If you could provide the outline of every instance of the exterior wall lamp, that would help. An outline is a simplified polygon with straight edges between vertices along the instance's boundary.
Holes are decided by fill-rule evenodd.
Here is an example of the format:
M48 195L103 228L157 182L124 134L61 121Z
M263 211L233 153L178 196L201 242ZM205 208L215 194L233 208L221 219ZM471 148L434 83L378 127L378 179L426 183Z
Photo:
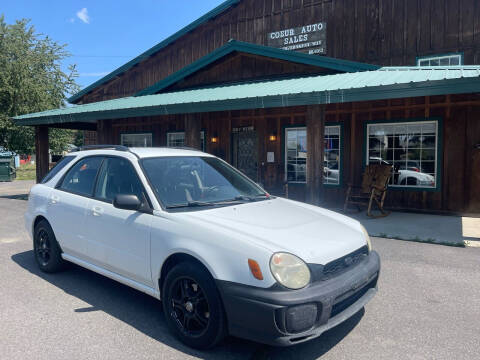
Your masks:
M211 143L218 143L219 141L218 134L216 133L215 132L211 139Z
M277 139L277 135L275 133L271 133L269 136L269 140L272 142L275 142Z

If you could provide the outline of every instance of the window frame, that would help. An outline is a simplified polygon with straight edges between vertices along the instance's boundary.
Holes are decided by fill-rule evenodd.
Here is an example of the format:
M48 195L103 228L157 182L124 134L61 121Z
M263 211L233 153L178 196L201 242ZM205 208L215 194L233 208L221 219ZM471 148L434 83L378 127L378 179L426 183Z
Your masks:
M339 151L340 155L339 164L339 184L324 183L322 178L322 186L329 188L339 188L343 186L343 164L344 142L344 124L341 122L325 122L325 127L340 127L340 135ZM283 127L282 138L283 155L284 171L284 181L287 182L287 178L288 176L287 171L288 147L287 149L288 143L287 132L288 130L305 129L308 137L308 131L306 125L290 125ZM301 185L305 185L307 181L303 182L288 182L288 184ZM308 151L307 153L307 159L308 157ZM308 173L308 167L307 170Z
M288 139L287 132L290 130L305 130L306 132L307 142L308 138L307 127L304 125L292 125L290 126L284 127L283 132L283 137L284 141L283 148L284 172L284 179L285 183L299 185L306 185L307 181L307 175L308 171L307 164L308 154L307 150L307 156L305 165L306 167L305 177L305 181L288 181Z
M178 130L180 131L170 131L166 133L166 147L169 148L175 148L175 146L169 146L169 135L174 134L183 134L184 136L184 143L185 145L185 140L186 132L182 130ZM200 131L201 137L203 133L204 142L203 140L203 145L201 151L206 152L207 144L207 132L203 129ZM200 137L200 141L202 145L201 139Z
M364 134L363 139L364 143L363 148L363 172L368 163L367 159L369 158L369 136L368 127L373 125L384 124L390 124L395 125L417 123L429 123L436 122L437 135L436 137L435 152L436 156L435 165L435 187L431 187L407 185L388 185L389 190L396 191L417 191L436 192L441 191L442 187L443 163L443 150L444 146L443 137L443 118L439 117L430 117L426 118L399 119L383 120L376 120L366 121L364 124Z
M457 53L451 53L437 54L422 56L416 57L416 66L419 67L428 67L432 66L432 67L453 66L460 66L464 65L464 54L463 52L459 52ZM457 65L421 65L419 64L423 61L439 60L443 58L450 58L455 56L459 56L459 64Z
M149 135L151 139L151 146L147 146L143 148L146 148L153 147L153 132L144 132L141 131L137 132L124 132L120 134L120 143L122 146L126 146L123 142L124 136L133 135Z

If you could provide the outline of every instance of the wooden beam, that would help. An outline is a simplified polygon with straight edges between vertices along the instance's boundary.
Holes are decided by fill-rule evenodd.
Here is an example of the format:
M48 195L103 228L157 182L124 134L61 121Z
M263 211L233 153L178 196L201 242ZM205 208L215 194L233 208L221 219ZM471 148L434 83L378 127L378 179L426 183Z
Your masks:
M112 120L99 120L97 123L97 140L99 145L108 145L113 144L113 140L112 135L113 135Z
M35 143L36 165L36 182L38 183L42 180L49 170L49 137L48 135L49 131L47 126L35 126Z
M314 105L309 107L308 107L306 116L307 134L307 174L306 197L307 202L319 206L323 197L323 174L324 152L325 111L324 105Z
M201 149L201 140L200 136L201 130L201 120L199 116L194 114L184 114L185 120L185 146L197 149Z

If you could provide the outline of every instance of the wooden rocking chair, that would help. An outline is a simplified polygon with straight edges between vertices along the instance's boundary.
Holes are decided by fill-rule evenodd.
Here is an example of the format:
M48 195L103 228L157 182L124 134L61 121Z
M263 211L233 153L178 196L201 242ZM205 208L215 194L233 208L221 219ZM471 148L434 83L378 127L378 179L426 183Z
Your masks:
M356 205L359 211L361 210L360 205L368 205L367 212L367 216L374 218L384 217L391 213L384 210L384 203L388 186L392 173L393 168L391 165L381 164L371 164L366 166L363 176L361 186L354 186L350 183L348 188L344 206L344 211L347 211L349 205ZM380 211L381 215L374 215L372 212L372 206L374 202Z

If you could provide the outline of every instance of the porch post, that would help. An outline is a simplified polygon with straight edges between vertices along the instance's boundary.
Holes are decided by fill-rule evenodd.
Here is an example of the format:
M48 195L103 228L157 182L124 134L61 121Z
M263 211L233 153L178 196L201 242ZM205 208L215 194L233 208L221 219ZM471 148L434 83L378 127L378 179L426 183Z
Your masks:
M49 170L49 131L47 126L42 125L40 126L35 126L35 143L36 165L36 182L39 183L47 173Z
M98 121L97 122L97 141L98 145L111 145L112 143L112 132L113 130L112 125L112 121L110 120L100 120Z
M201 121L199 117L194 114L185 114L185 146L197 149L201 149L201 141L200 137L201 129Z
M306 202L316 205L319 205L323 197L323 184L324 142L325 120L325 113L324 106L320 105L312 105L307 108L306 122L307 130L307 173L306 196Z

